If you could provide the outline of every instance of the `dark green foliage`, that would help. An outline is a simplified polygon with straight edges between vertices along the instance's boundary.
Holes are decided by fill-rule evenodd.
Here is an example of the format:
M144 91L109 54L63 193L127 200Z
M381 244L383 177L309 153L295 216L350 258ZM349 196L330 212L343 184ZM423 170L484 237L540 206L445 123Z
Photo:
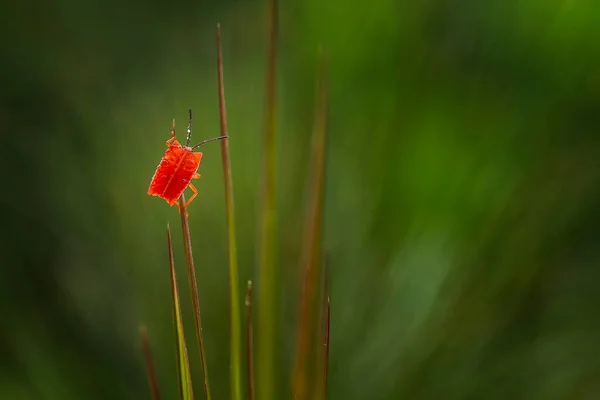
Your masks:
M329 399L552 399L598 397L598 289L600 194L600 104L598 2L589 0L418 2L307 1L282 3L280 47L278 177L280 267L278 345L278 381L289 382L293 360L301 272L298 267L304 217L314 93L315 47L325 42L331 61L328 168L324 245L330 254L332 307ZM177 211L144 194L164 148L172 118L184 119L187 107L196 110L196 138L214 137L219 128L214 63L214 21L222 22L227 89L232 174L235 178L237 247L240 281L253 280L258 295L261 281L256 280L258 187L263 125L266 18L263 6L249 2L118 3L57 1L43 4L11 3L0 15L2 61L0 117L4 131L0 286L3 314L0 369L0 399L146 399L148 388L137 333L138 320L146 323L152 338L154 358L162 393L177 393L173 362L170 287L165 279L164 224L177 218ZM229 295L227 234L218 146L204 148L198 194L190 218L213 399L229 398ZM175 264L185 265L181 233L174 229ZM196 389L203 385L198 357L189 357ZM183 314L188 339L194 335L189 308ZM181 304L191 305L189 291L181 290Z

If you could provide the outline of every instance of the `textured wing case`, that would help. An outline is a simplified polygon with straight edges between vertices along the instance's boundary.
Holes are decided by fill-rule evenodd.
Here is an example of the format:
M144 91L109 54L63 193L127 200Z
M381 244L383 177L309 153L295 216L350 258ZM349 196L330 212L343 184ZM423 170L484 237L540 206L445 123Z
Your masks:
M202 155L202 153L183 148L176 140L172 145L167 149L152 179L150 186L148 190L148 194L160 197L166 200L171 206L177 201L181 194L187 187L198 169Z

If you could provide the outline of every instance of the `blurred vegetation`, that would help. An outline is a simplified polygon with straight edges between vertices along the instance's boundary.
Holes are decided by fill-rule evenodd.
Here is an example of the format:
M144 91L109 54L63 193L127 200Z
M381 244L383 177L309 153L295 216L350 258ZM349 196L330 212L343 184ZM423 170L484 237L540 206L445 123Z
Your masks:
M600 397L599 301L600 141L600 3L591 0L469 1L304 1L283 2L280 11L280 178L281 396L285 398L292 359L300 277L299 257L304 215L318 43L327 44L331 68L325 243L330 256L332 304L330 399L594 399ZM165 223L178 219L177 210L146 194L147 186L162 154L173 117L184 122L188 108L194 108L196 140L218 136L218 123L214 34L217 20L222 27L233 180L235 187L240 283L254 278L260 135L263 124L266 11L263 2L132 2L55 0L51 2L9 2L0 14L1 119L3 135L0 260L1 327L0 332L0 399L134 399L149 397L137 325L146 322L163 393L177 393L168 265L164 236ZM228 398L229 383L227 235L218 145L205 147L197 196L190 215L208 363L214 399ZM201 388L200 362L190 359L195 387ZM187 337L193 337L191 310L184 317ZM174 265L185 266L182 250L177 250ZM181 248L181 233L173 231L174 246ZM181 290L182 304L190 304L188 290Z

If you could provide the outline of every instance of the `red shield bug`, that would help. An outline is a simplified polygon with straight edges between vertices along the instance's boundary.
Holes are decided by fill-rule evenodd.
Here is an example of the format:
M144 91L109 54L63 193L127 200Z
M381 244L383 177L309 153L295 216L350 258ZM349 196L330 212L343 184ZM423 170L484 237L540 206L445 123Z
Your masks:
M188 187L192 190L193 194L183 207L185 210L198 193L196 188L191 183L191 179L199 179L200 175L197 172L202 156L202 152L196 152L193 150L209 142L226 139L229 136L221 136L203 141L195 146L190 147L192 128L192 112L190 108L188 115L188 123L186 143L183 147L176 139L174 120L171 133L172 137L166 142L167 148L159 164L151 181L148 191L148 195L157 196L164 199L172 206L176 204L181 213L181 206L178 201L179 198L186 188Z

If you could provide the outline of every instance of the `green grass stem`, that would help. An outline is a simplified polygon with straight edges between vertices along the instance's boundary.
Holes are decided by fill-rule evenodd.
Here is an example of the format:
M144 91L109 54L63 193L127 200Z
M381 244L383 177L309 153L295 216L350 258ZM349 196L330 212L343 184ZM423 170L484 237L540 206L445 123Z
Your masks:
M259 281L258 322L257 363L257 397L262 400L279 400L277 396L275 359L277 352L277 318L278 292L277 245L276 241L277 229L276 178L277 163L276 156L277 135L276 102L276 80L278 9L276 0L269 0L268 5L269 16L268 21L269 25L266 76L266 93L265 126L263 142L262 195L258 251Z
M318 313L319 320L318 333L318 340L316 340L314 352L315 356L315 382L313 395L311 399L320 400L325 400L327 396L328 368L329 364L329 344L330 322L330 306L329 283L329 274L328 257L323 257L323 266L322 270L323 274Z
M230 365L231 399L236 400L242 400L241 332L239 286L239 278L237 258L234 212L234 202L230 155L229 150L229 138L221 141L222 162L224 177L225 200L228 234L230 297ZM221 136L228 136L223 76L223 68L220 24L217 24L217 64L220 130Z
M175 331L176 345L177 370L180 399L185 400L194 400L188 355L184 332L181 310L179 294L177 283L172 246L171 235L169 226L167 224L167 233L169 257L172 294L173 314Z
M185 253L187 264L188 279L190 284L190 288L192 293L192 300L194 311L194 317L195 327L203 374L203 380L206 399L211 400L210 388L206 363L203 339L201 316L199 301L197 283L193 258L189 225L187 210L183 206L180 213L182 228ZM179 204L185 205L186 201L184 193L182 193L179 199Z
M253 341L252 303L252 282L248 280L245 306L246 304L246 333L247 355L247 370L248 392L248 400L255 400L254 371Z
M324 375L323 383L323 387L322 398L325 399L327 398L328 383L329 368L330 346L330 331L331 309L331 303L329 293L327 296L326 314L325 327L325 334L324 345L325 349L324 362L323 377Z

